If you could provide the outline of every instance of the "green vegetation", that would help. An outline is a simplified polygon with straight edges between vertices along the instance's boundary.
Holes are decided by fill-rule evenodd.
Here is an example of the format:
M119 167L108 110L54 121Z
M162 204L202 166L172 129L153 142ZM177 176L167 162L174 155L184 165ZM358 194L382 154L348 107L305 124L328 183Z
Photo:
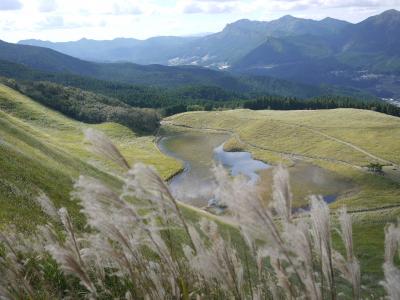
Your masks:
M368 167L368 171L379 174L383 174L383 165L382 165L378 163L370 163L369 165L368 163L367 169Z
M79 227L83 228L83 218L78 214L79 206L76 201L71 201L69 196L74 182L80 175L88 175L99 179L113 187L119 189L121 185L120 179L121 169L116 165L91 152L83 142L83 130L92 127L105 132L120 149L130 164L141 162L155 166L165 179L181 169L180 163L160 153L154 144L152 136L139 136L126 127L115 123L105 123L97 125L89 125L72 120L56 112L46 108L20 93L0 84L0 147L1 151L0 164L0 228L4 228L5 224L12 224L23 230L33 230L36 224L44 223L46 218L34 202L33 199L42 192L49 196L57 207L65 206L69 209Z

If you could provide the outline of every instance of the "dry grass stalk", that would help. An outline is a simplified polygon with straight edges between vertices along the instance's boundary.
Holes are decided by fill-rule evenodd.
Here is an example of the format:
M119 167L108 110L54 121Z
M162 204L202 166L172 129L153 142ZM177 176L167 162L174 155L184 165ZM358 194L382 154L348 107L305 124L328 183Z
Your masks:
M91 128L89 128L84 130L85 139L92 144L90 148L93 152L110 160L117 164L124 169L128 170L130 168L129 164L125 158L107 136L101 132Z
M361 279L360 266L358 261L354 254L353 243L352 223L351 216L347 212L346 208L342 208L340 211L339 220L340 226L340 230L339 232L346 250L346 259L344 263L345 264L337 263L339 266L343 266L341 270L342 275L350 282L352 283L353 295L353 299L360 299L361 295ZM338 252L334 255L338 258ZM345 259L338 259L344 261L344 260Z
M394 258L396 254L399 250L400 236L400 228L398 224L391 224L386 227L385 232L385 261L383 265L383 269L385 277L384 281L381 282L381 284L385 289L390 299L400 299L400 270L394 263Z
M52 202L45 193L41 192L40 193L35 199L35 202L40 206L41 210L53 220L59 222L60 220L58 215L57 210Z

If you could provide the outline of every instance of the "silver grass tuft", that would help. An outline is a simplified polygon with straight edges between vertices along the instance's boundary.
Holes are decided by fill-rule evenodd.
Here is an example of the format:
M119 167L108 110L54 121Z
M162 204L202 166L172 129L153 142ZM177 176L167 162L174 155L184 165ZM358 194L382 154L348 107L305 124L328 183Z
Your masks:
M400 237L400 229L399 225L389 224L385 229L385 261L383 265L383 269L385 278L381 283L381 284L385 289L390 299L400 299L400 272L399 268L395 266L394 262L394 258L396 253L399 249Z
M321 197L311 196L311 203L310 218L312 226L313 241L315 245L321 265L321 272L327 283L327 288L332 298L335 298L336 290L335 285L335 281L332 257L332 244L331 233L330 216L329 207Z
M273 179L273 200L272 205L279 217L283 218L286 222L291 220L292 204L292 194L290 189L289 176L288 170L280 164L275 169Z
M55 221L60 221L57 211L57 210L52 202L48 197L47 195L42 192L35 198L35 201L40 207L43 212L50 217Z
M353 293L353 299L360 299L361 293L360 286L361 288L361 281L360 266L358 261L354 254L353 243L352 223L351 216L347 212L346 208L341 208L339 217L340 229L340 235L345 246L346 250L346 259L345 268L342 268L341 272L348 281L352 283Z
M91 143L91 148L90 148L93 152L110 160L117 164L124 169L129 169L130 167L127 161L117 148L106 135L101 132L91 128L89 128L84 130L84 135L86 140Z
M82 258L81 253L81 245L82 241L77 236L70 217L65 207L59 210L59 215L67 236L64 243L59 243L57 234L48 226L46 234L48 243L45 248L60 265L64 272L77 276L80 280L83 286L85 286L92 295L96 295L96 288L89 275L89 271Z

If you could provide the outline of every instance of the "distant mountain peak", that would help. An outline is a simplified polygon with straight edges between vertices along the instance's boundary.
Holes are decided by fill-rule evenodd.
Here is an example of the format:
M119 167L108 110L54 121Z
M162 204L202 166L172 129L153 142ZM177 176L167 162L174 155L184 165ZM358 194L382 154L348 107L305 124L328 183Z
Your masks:
M237 27L249 25L255 23L262 22L260 21L255 21L248 19L241 19L234 22L227 24L225 28Z
M368 18L359 24L366 24L373 23L377 25L381 24L382 25L395 26L399 26L400 24L400 11L393 9L382 12L381 14L374 16L372 16Z
M374 16L372 16L366 20L374 19L377 20L392 19L397 18L395 19L400 19L400 11L393 9L385 11L378 15Z
M291 15L285 15L281 17L277 20L288 21L293 20L297 20L300 18L297 18Z
M331 17L327 17L319 21L322 22L337 22L346 23L350 23L348 22L343 20L337 19Z
M240 30L246 30L251 29L255 26L266 23L267 22L248 20L250 19L241 19L237 21L226 25L223 31L227 31L239 29Z
M248 19L240 19L232 23L230 23L230 25L235 24L242 24L254 22L252 20Z
M379 15L377 16L400 16L400 11L399 11L395 9L389 9L391 10L387 10L382 13Z
M338 28L341 28L351 24L350 22L333 18L329 17L327 17L319 21L320 23L325 24L329 26L333 26L335 25L340 27Z

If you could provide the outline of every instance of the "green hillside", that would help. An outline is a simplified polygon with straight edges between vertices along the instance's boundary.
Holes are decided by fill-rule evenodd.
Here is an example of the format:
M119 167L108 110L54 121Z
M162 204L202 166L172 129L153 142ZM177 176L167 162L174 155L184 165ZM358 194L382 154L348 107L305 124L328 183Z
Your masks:
M321 168L331 174L331 178L338 179L351 184L352 188L340 194L337 200L329 205L333 211L345 205L352 213L356 253L361 262L361 268L364 274L362 279L365 284L379 288L378 282L382 275L384 229L385 223L396 221L400 214L400 156L400 144L397 139L400 134L400 119L375 112L352 109L336 109L334 110L300 111L261 111L241 110L218 112L190 112L169 117L164 122L164 126L178 127L182 130L211 130L220 130L232 132L233 137L225 146L227 150L245 150L251 152L255 158L271 163L284 162L289 168L289 174L298 181L291 182L295 205L302 206L308 202L303 197L307 196L311 187L308 180L302 179L307 176L305 165ZM371 162L377 162L384 165L384 175L372 174L364 167ZM261 187L270 185L271 180L267 171L262 177Z
M91 127L106 133L121 150L131 164L139 162L155 165L164 178L169 177L181 168L180 163L160 153L155 145L151 136L139 136L126 127L113 123L106 123L98 125L90 125L72 120L37 103L4 85L0 85L0 228L7 224L12 224L23 230L30 230L34 228L34 224L44 223L47 219L33 200L36 196L43 192L54 201L57 207L65 206L77 215L79 209L78 204L70 200L70 193L74 181L82 174L99 178L115 188L119 187L121 183L118 177L121 172L119 167L92 153L83 140L83 129ZM77 218L79 225L83 226L83 219Z

